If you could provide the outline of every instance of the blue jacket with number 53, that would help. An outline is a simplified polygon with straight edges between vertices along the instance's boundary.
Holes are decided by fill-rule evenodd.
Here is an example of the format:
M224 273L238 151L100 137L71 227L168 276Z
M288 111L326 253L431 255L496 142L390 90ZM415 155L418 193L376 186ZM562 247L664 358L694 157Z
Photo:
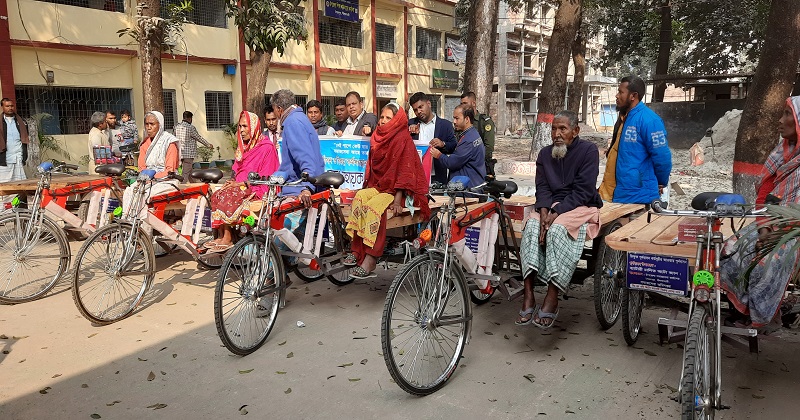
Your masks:
M614 193L613 201L619 203L633 203L648 204L660 197L659 190L659 185L667 185L672 167L671 153L667 141L666 131L662 119L641 101L637 106L629 111L622 128L616 167L616 186Z

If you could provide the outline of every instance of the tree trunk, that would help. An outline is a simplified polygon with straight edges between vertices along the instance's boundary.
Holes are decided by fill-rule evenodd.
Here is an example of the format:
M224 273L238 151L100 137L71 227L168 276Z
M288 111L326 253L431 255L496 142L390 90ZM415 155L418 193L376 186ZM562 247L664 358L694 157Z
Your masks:
M667 75L669 68L669 63L672 45L672 28L671 7L670 0L662 0L661 13L661 24L659 42L659 54L657 60L655 74L656 76ZM667 85L666 80L659 80L655 83L652 102L663 102Z
M800 60L800 31L800 2L793 0L772 0L764 42L759 61L744 107L736 141L733 171L733 188L736 193L741 194L752 203L755 197L755 186L758 182L763 163L777 143L776 125L781 115L786 98L791 94L796 76L797 67Z
M580 106L583 94L586 70L586 62L585 58L587 41L584 31L579 30L572 45L572 58L574 70L574 78L568 94L568 105L567 109L578 114L580 113Z
M560 4L555 16L555 22L548 48L548 56L546 61L535 131L529 156L530 161L534 159L540 149L552 143L551 134L551 127L553 119L555 113L563 109L566 91L568 68L571 56L570 51L580 25L582 14L582 0L560 0Z
M477 109L488 115L492 96L498 20L499 1L493 0L472 0L469 15L466 62L464 76L464 90L474 92L477 97Z
M145 7L141 11L143 18L137 18L137 24L140 36L139 47L139 57L141 65L143 94L143 104L145 112L154 110L164 113L163 99L162 68L161 54L164 32L163 21L160 20L160 0L141 0Z
M251 63L251 68L249 74L246 103L247 111L255 113L263 123L265 115L264 112L266 107L265 94L266 85L272 56L272 52L258 51L251 51L250 55Z

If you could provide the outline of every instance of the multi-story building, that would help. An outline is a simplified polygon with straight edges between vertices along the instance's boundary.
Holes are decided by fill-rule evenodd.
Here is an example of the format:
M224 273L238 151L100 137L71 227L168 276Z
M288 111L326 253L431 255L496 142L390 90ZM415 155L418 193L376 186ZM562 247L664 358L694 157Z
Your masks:
M519 11L510 10L505 3L501 1L498 32L497 58L495 72L495 95L491 104L496 107L490 110L500 133L524 130L535 123L550 38L553 30L556 9L547 5L530 5ZM580 117L581 121L599 128L610 119L613 127L613 119L603 117L603 109L609 109L614 103L616 84L615 79L606 77L590 64L597 62L603 49L603 39L601 34L587 41L586 56L587 66ZM568 73L568 89L572 87L574 68L571 62Z
M16 97L20 114L26 116L46 112L54 117L45 122L44 131L62 140L75 160L86 154L86 134L89 130L89 117L93 111L130 109L139 121L143 117L141 72L136 42L126 36L118 37L117 30L134 26L136 0L0 0L0 87L3 97ZM460 95L457 67L446 59L445 42L458 37L454 22L454 0L415 0L413 4L402 0L313 0L303 4L309 37L299 45L291 41L282 57L276 54L271 65L265 95L284 87L294 90L299 104L316 97L329 109L335 100L353 89L364 96L367 110L374 111L392 99L404 104L408 94L418 91L432 92L437 112L451 112ZM243 94L246 90L249 52L239 41L238 31L231 19L226 18L224 0L193 0L193 11L173 54L162 54L166 126L171 129L185 109L195 113L194 122L201 134L223 148L223 157L232 155L222 130L243 107ZM161 0L162 14L167 5L181 0Z

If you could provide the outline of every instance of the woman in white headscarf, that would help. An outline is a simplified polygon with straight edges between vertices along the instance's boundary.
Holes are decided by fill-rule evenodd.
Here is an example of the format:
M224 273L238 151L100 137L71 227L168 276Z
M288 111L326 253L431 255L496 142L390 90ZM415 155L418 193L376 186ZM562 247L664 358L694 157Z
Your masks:
M164 117L159 111L151 111L146 114L144 121L146 139L141 143L138 164L139 170L151 169L156 171L155 178L161 178L172 172L177 172L180 165L180 155L179 140L173 135L164 131ZM171 191L177 190L178 180L170 180L153 184L144 197L150 197ZM126 215L130 208L135 184L126 188L123 198L123 209ZM145 219L147 207L141 205L140 217Z

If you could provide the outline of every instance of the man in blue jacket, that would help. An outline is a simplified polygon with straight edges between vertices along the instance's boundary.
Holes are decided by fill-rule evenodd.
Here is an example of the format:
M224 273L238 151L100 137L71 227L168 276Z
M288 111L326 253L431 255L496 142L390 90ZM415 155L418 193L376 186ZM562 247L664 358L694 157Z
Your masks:
M666 131L662 119L641 101L645 93L645 85L641 78L629 75L621 80L616 97L616 105L619 117L614 129L611 146L608 151L606 167L599 193L603 200L621 203L649 204L654 200L658 199L667 185L672 166L671 154L667 141Z
M430 152L433 157L449 170L448 180L456 176L467 176L470 180L470 186L474 187L483 183L486 177L485 149L479 133L473 125L475 114L471 107L464 105L459 105L453 112L455 129L461 133L455 148L451 154L443 154L438 148L431 148Z
M409 120L409 130L416 146L428 146L435 148L444 153L452 153L455 148L457 143L452 122L443 118L439 118L433 111L432 113L430 98L423 92L417 92L410 97L409 102L415 113L416 117ZM433 160L433 172L431 180L444 184L448 181L447 169L438 158Z

